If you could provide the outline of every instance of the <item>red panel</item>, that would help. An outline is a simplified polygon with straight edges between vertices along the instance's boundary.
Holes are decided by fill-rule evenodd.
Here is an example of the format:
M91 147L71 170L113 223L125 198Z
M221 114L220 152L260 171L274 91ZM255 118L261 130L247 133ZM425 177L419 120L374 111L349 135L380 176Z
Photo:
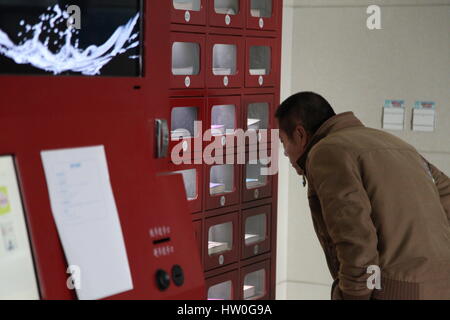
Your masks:
M239 202L240 183L239 182L239 165L236 164L232 165L228 165L233 167L233 190L230 192L215 194L210 193L210 181L211 168L214 166L221 166L218 164L214 165L214 164L211 165L205 164L205 191L204 195L205 195L206 210L209 210L228 206L236 204Z
M214 286L219 284L228 282L229 280L231 283L231 300L237 300L239 296L239 290L240 288L238 280L238 270L235 270L228 272L209 278L206 279L206 293L208 300L209 298L209 289ZM216 298L213 300L220 300L220 298Z
M152 238L147 237L141 240L147 240L146 245L142 245L135 244L135 249L144 250L141 255L147 252L153 252L153 254L143 267L142 274L148 272L156 290L155 277L156 269L162 269L170 274L172 267L176 264L183 268L185 278L183 286L176 286L172 280L169 288L164 291L155 290L152 299L179 299L183 297L188 299L204 299L204 288L203 273L200 265L200 256L197 249L197 243L194 234L194 229L191 223L191 219L187 211L186 201L181 197L167 197L171 192L178 194L182 193L184 188L178 175L157 177L154 181L159 182L155 184L151 182L150 183L154 190L159 190L159 192L154 194L152 201L147 204L147 208L152 208L152 212L156 212L165 213L160 215L149 214L146 219L151 222L149 227L166 226L171 227L168 235L153 238L154 241L166 237L170 237L170 241L162 244L152 244ZM155 249L165 246L173 247L172 253L165 256L155 256ZM143 297L144 293L148 291L148 286L144 279L139 279L139 285L142 289ZM197 298L193 295L190 297L188 289L191 287L198 288ZM145 230L148 236L148 229L149 225L144 223L141 228ZM139 258L136 256L134 258L137 262ZM197 262L199 263L199 267L197 272ZM189 255L184 254L189 251ZM120 299L127 298L122 296Z
M189 10L175 9L175 6L173 4L173 0L167 0L172 2L171 9L171 19L173 23L176 23L192 25L206 25L206 0L200 0L200 11L193 10Z
M74 298L73 292L66 288L66 263L52 215L45 179L40 157L40 151L63 148L98 145L104 145L108 162L110 177L124 236L126 248L132 274L134 289L114 296L109 299L169 299L183 296L187 298L201 297L203 293L202 276L200 261L197 251L192 228L186 228L190 223L186 202L182 197L168 198L169 193L183 193L182 177L170 176L155 178L150 163L140 155L149 153L149 146L145 147L149 128L145 128L146 123L139 114L110 112L112 113L92 115L88 118L83 114L25 117L10 117L2 120L2 126L10 134L0 137L0 154L15 154L19 178L23 192L23 198L28 220L42 296L45 299L55 299ZM170 269L174 263L179 263L189 276L182 287L172 287L161 293L154 284L154 275L157 268ZM170 245L175 248L175 252L162 257L156 257L152 254L155 247L152 243L148 230L159 226L166 226L170 228ZM183 255L182 252L191 252L190 256Z
M207 41L207 47L208 58L207 69L207 86L211 88L239 88L243 86L244 82L244 74L245 46L242 37L224 36L208 36ZM236 48L236 70L235 74L231 75L220 75L214 74L213 69L214 66L213 61L213 49L216 44L234 45Z
M178 42L185 43L193 43L199 46L199 70L198 74L190 75L173 75L172 64L168 67L168 72L170 75L170 84L171 88L204 88L205 86L204 78L205 66L205 36L201 35L184 33L178 33L174 32L170 34L170 45L172 57L173 59L173 51L172 51L174 43ZM184 52L183 55L187 55Z
M276 62L278 58L278 52L276 49L276 44L275 39L269 38L246 38L246 68L245 87L271 87L275 85L277 72L276 67L277 66ZM250 48L256 46L269 47L271 52L270 57L270 73L263 75L252 75L250 72L250 68L251 64L250 59Z
M183 140L175 139L170 139L169 149L170 151L169 156L171 156L174 146L178 152L175 152L179 157L184 159L187 158L191 159L201 157L202 155L202 150L201 150L203 142L202 139L203 132L206 128L198 128L197 136L194 138L183 138ZM203 126L205 122L204 120L205 112L205 98L188 98L171 98L169 101L170 106L167 108L168 112L167 118L170 132L172 132L174 129L172 122L172 117L173 109L183 107L196 108L197 114L196 121L201 121Z
M2 100L0 104L0 115L3 130L8 134L0 135L0 154L10 154L15 156L21 190L42 299L75 299L75 293L67 288L67 265L52 215L46 182L40 156L42 150L101 145L105 147L111 184L118 210L131 271L134 289L108 298L111 299L201 299L205 297L203 274L186 199L181 196L170 198L169 194L184 194L182 178L178 176L156 177L154 154L155 140L154 118L167 104L170 65L169 34L169 16L152 14L153 19L145 19L145 47L143 55L144 68L143 77L132 78L65 76L0 76L0 86L2 90ZM159 268L169 271L175 263L181 265L186 275L185 283L180 288L172 285L164 292L159 291L155 284L155 271ZM148 230L161 226L171 228L169 244L176 250L166 255L156 257L153 252L164 244L154 245ZM146 1L145 15L149 12L163 12L160 2Z
M272 15L269 17L261 17L252 16L251 11L251 0L246 0L247 4L247 28L251 29L262 30L276 30L279 28L279 24L280 6L276 4L282 1L272 0Z
M237 0L239 4L239 12L234 15L231 14L217 13L214 4L214 0L210 0L208 9L209 15L209 25L218 27L237 28L243 28L244 24L245 16L245 0Z
M206 219L205 220L204 246L203 244L204 251L204 264L205 270L207 270L226 265L237 261L239 254L239 240L238 211L233 213L227 214ZM216 253L209 255L209 251L208 247L209 241L209 231L212 226L218 225L231 222L232 224L232 245L231 250L220 253Z
M202 234L203 236L202 227L202 220L196 220L198 221L193 221L195 236L197 243L199 251L200 256L201 258L203 253L203 249L202 247L203 243Z
M271 236L270 232L271 222L271 205L266 206L258 207L242 211L241 234L241 254L243 259L258 255L270 251ZM265 214L266 222L266 232L264 240L256 242L246 245L245 239L246 229L246 220L250 217L261 214Z
M269 299L270 293L270 259L262 262L253 264L245 267L240 270L240 284L241 290L240 295L240 299L244 299L244 293L243 291L245 280L246 275L259 270L264 270L264 289L262 294L248 300L265 300Z

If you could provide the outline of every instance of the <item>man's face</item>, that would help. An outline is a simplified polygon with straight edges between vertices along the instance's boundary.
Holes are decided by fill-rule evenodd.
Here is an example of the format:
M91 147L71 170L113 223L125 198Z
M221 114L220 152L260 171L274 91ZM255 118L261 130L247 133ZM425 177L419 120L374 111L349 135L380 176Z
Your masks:
M284 148L284 153L289 159L291 164L296 171L299 175L303 175L303 172L297 163L298 160L304 152L307 142L307 137L304 131L302 135L302 131L300 128L296 128L293 133L292 137L289 137L285 131L281 129L279 131L279 137L282 144Z

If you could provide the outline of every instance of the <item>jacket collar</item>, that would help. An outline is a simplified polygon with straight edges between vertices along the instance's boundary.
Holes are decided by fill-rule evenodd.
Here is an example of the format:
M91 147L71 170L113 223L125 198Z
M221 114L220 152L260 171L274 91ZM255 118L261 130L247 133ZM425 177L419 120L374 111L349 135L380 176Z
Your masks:
M329 119L323 123L312 137L306 148L304 152L297 162L297 163L306 175L306 161L309 153L313 146L317 144L321 140L328 135L343 129L353 127L357 127L364 126L362 122L351 112L345 112L334 116Z

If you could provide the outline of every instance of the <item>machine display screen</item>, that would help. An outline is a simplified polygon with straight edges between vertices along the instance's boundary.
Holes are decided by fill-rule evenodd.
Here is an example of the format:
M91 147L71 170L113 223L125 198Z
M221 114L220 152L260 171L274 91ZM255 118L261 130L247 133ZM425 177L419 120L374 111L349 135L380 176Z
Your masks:
M142 31L141 27L142 15L142 0L0 0L0 74L47 75L110 76L137 77L142 75Z
M39 293L29 241L22 203L15 170L14 161L12 156L0 156L0 300L13 300L18 299L22 300L39 299Z

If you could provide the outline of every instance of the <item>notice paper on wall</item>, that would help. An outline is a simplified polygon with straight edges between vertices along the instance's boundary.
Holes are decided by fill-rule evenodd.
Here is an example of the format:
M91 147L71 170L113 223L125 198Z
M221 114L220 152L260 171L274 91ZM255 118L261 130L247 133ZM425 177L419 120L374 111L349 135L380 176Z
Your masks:
M423 101L416 101L413 111L412 130L414 131L429 132L433 132L435 128L435 102Z
M72 274L73 284L79 300L101 299L133 289L132 279L119 218L110 182L104 146L46 151L41 152L49 193L52 211L67 260L72 269L77 271Z
M403 130L404 128L405 109L404 104L404 100L386 100L383 109L383 120L382 127L383 129L398 130Z

